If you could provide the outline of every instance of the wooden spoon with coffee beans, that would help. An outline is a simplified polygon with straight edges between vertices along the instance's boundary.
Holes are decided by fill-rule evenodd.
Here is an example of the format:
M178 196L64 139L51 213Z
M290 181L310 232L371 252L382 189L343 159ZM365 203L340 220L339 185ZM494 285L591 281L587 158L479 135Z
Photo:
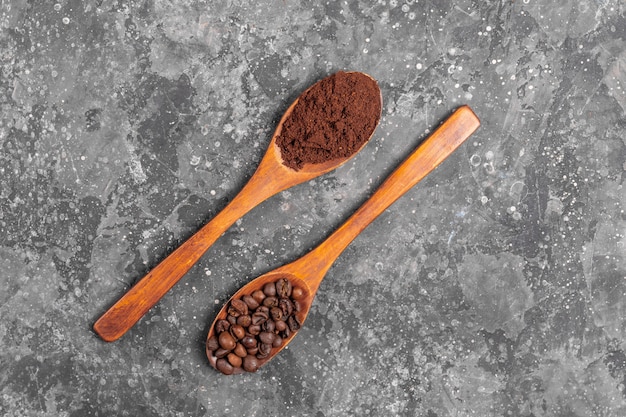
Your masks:
M122 336L182 278L220 236L238 219L265 200L288 188L310 180L337 168L359 152L370 139L380 120L382 105L382 96L376 81L366 74L358 72L341 72L332 75L312 85L293 102L281 118L266 152L254 174L243 188L224 209L133 286L95 322L93 328L102 339L109 342L114 341ZM316 163L304 163L298 170L287 167L287 162L281 155L281 148L277 145L277 140L286 122L294 122L290 118L297 104L309 91L312 95L322 88L323 82L337 75L350 78L351 88L362 91L361 86L367 85L368 96L368 117L365 122L362 115L355 111L353 92L349 89L343 96L337 94L333 95L335 105L338 95L350 111L353 126L361 128L352 153Z
M467 139L481 124L469 106L461 106L431 135L391 174L371 197L342 225L322 243L300 259L260 276L244 286L236 292L218 314L208 333L206 352L211 365L225 374L237 374L245 371L253 372L270 360L291 341L307 316L318 288L326 273L343 250L375 219L393 203L434 169ZM291 303L290 316L276 312L279 320L273 319L267 310L273 311L277 302L272 299L264 315L256 320L245 319L246 323L239 323L240 317L257 313L261 307L254 309L256 302L263 306L270 297L289 300L284 304ZM288 332L276 330L276 323L289 317L291 321ZM271 324L271 332L264 326L263 319ZM261 328L250 331L252 323L257 323ZM245 350L242 341L253 348ZM292 290L285 290L285 280ZM276 296L279 291L284 294ZM273 333L273 337L266 334Z

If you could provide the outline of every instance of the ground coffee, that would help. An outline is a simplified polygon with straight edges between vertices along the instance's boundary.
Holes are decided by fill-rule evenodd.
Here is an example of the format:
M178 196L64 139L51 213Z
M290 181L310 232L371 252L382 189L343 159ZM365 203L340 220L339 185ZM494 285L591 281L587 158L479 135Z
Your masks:
M369 138L377 126L381 112L380 90L376 82L365 74L357 72L338 72L315 84L299 98L290 115L285 121L276 142L280 149L283 163L294 170L299 170L306 163L316 164L339 158L344 158L356 153Z
M290 280L282 278L274 282L267 283L262 289L233 300L228 305L226 319L218 320L214 327L214 334L207 341L207 349L211 355L216 357L216 369L227 375L234 373L236 369L240 368L248 372L255 372L270 355L273 349L280 349L283 345L283 341L299 330L300 323L296 315L301 309L300 302L306 294L302 288L293 286Z

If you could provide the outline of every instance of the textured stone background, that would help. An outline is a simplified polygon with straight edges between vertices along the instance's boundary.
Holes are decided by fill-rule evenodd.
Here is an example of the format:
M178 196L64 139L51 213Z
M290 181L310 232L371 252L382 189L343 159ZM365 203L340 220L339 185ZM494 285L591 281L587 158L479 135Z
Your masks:
M302 2L290 1L16 1L0 2L0 80L0 414L10 416L392 416L626 416L626 142L626 7L621 0L518 0L514 1L408 0ZM91 331L92 323L131 285L224 206L252 174L284 109L309 84L339 69L366 71L380 81L384 99L383 120L371 142L351 162L323 177L279 194L244 217L212 247L201 261L126 337L109 345ZM471 105L483 122L479 131L440 167L371 225L341 256L324 281L305 327L290 346L257 374L224 378L207 365L203 347L207 328L221 304L244 282L307 252L339 225L446 114L463 102Z

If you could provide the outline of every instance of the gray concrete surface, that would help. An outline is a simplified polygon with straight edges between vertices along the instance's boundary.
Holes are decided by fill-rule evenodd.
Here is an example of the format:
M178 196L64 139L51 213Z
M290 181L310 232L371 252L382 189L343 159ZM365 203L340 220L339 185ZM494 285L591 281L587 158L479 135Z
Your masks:
M409 0L301 2L293 1L16 1L0 4L0 103L0 415L18 416L626 416L626 190L626 41L625 4L618 0L423 1ZM367 71L380 82L384 100L383 119L371 142L349 163L323 177L279 194L241 219L209 251L194 269L122 339L108 345L91 332L92 323L139 278L221 209L253 173L282 112L309 84L337 70ZM208 366L203 350L207 329L220 305L243 283L310 250L352 213L387 175L447 114L460 104L469 104L483 121L480 130L447 161L370 226L337 261L323 283L306 325L291 345L258 374L224 378Z

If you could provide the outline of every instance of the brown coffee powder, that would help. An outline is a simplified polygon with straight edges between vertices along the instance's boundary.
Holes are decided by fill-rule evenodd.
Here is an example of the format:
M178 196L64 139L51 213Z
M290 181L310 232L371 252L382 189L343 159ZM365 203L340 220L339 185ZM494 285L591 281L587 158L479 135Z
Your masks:
M316 164L339 158L349 157L360 149L369 138L377 126L381 112L381 103L380 90L376 82L365 74L357 72L338 72L315 84L299 98L291 114L285 121L276 142L280 149L284 165L298 171L305 163Z

